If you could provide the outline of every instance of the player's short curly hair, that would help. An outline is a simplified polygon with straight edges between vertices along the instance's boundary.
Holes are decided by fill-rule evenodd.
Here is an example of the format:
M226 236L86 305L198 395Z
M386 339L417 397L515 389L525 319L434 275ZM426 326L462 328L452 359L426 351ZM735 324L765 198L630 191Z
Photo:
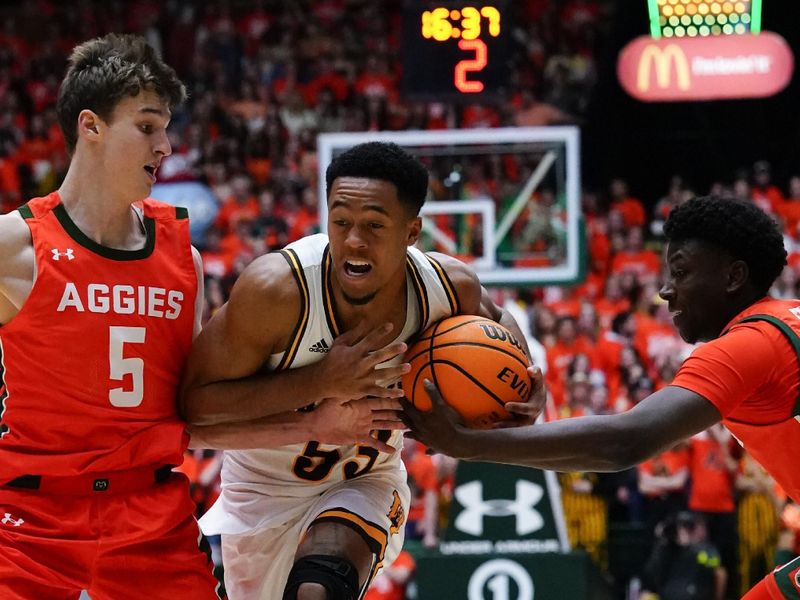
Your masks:
M782 235L776 222L768 215L751 202L707 196L694 198L672 209L664 225L664 233L668 241L696 240L713 244L727 252L735 259L744 261L748 265L750 278L757 292L765 295L788 261Z
M154 91L171 109L181 105L186 99L186 89L172 68L162 61L154 49L140 36L113 33L83 43L75 47L69 58L69 67L60 87L57 103L57 115L69 153L73 152L77 142L77 123L80 112L86 109L92 110L103 120L108 121L120 100L128 96L135 97L143 90Z
M391 183L396 187L399 200L410 208L415 217L418 213L425 201L428 185L428 173L425 167L413 156L396 144L388 142L368 142L354 146L332 160L326 171L326 193L329 198L333 182L340 177L357 177L382 180Z

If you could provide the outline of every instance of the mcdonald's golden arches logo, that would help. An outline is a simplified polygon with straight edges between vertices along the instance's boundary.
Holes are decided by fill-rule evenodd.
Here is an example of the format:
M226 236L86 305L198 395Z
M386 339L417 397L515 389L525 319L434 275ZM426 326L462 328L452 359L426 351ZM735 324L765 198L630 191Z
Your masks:
M674 83L681 90L685 91L691 88L691 78L688 61L684 52L676 43L672 43L662 48L653 43L645 47L640 57L637 74L637 89L644 93L650 90L652 71L655 70L655 84L662 89L668 88ZM673 81L673 71L675 76Z

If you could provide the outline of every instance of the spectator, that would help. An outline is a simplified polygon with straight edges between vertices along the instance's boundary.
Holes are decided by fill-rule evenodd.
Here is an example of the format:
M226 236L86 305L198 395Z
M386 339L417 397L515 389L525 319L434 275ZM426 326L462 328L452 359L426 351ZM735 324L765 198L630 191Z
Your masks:
M620 178L616 178L611 181L610 188L611 204L610 209L618 211L622 216L626 228L633 227L640 227L645 224L646 214L641 200L630 195L627 182Z
M413 556L407 551L403 550L389 567L382 570L373 581L363 600L404 600L409 597L407 593L411 586L416 566Z
M737 510L739 541L740 588L737 593L744 595L761 578L762 574L772 569L775 564L775 554L778 538L778 530L779 520L777 511L781 503L776 494L776 484L766 471L751 458L749 454L744 453L741 460L741 467L735 482L735 487L739 495Z
M681 512L674 520L670 519L661 523L656 532L658 540L645 568L645 588L658 594L659 600L722 600L726 581L726 573L717 550L708 540L705 524L702 517L689 512Z
M691 485L688 505L690 509L703 517L707 526L708 538L719 551L722 566L726 569L727 577L724 599L738 597L738 539L734 492L734 483L738 469L738 462L731 456L730 447L733 437L720 423L692 437L689 442L690 454L690 469Z

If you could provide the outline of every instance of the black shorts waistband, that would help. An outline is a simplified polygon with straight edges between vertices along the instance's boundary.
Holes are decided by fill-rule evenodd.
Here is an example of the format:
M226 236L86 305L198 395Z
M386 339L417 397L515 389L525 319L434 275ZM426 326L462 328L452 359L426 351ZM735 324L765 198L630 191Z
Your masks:
M63 477L56 476L26 475L20 476L1 485L5 488L53 493L76 495L99 493L127 493L144 489L168 480L172 473L173 465L164 465L157 468L149 467L137 469Z

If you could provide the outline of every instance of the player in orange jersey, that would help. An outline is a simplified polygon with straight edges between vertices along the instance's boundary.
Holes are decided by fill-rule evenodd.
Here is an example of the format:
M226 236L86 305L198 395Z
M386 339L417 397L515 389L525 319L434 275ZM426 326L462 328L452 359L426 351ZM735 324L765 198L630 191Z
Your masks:
M219 595L206 545L195 521L186 477L171 470L182 462L189 438L177 411L177 390L194 334L199 333L203 289L200 256L191 246L186 211L148 199L160 161L172 151L166 133L171 111L185 99L184 86L141 37L110 35L75 48L58 100L58 116L71 156L70 168L60 189L0 218L0 597L21 600L73 600L86 588L94 600L124 600L136 598L218 599ZM326 406L298 427L286 423L271 429L260 423L193 428L202 439L224 444L233 438L276 444L305 439L310 427L324 440L370 429L374 422L368 402L349 412Z
M434 386L427 387L436 407L432 414L424 415L407 405L407 418L415 438L444 453L466 459L509 463L562 471L613 471L628 468L721 420L794 500L800 500L800 424L797 418L800 414L800 300L773 300L766 293L787 262L781 233L771 218L751 203L707 197L696 198L672 210L663 229L669 242L667 258L669 277L659 293L666 300L682 338L690 343L704 341L684 363L673 381L624 414L568 419L531 427L488 431L467 430L458 424L454 413L445 407ZM747 594L746 600L800 598L800 558L767 576Z
M173 108L185 100L185 87L141 37L111 35L76 46L60 90L57 111L72 161L61 188L0 217L0 597L18 600L75 600L85 588L95 600L123 600L137 598L189 598L207 600L220 597L205 543L195 522L186 477L171 471L181 460L189 438L177 414L176 393L202 304L200 260L191 247L186 211L148 199L160 161L172 151L165 131Z

